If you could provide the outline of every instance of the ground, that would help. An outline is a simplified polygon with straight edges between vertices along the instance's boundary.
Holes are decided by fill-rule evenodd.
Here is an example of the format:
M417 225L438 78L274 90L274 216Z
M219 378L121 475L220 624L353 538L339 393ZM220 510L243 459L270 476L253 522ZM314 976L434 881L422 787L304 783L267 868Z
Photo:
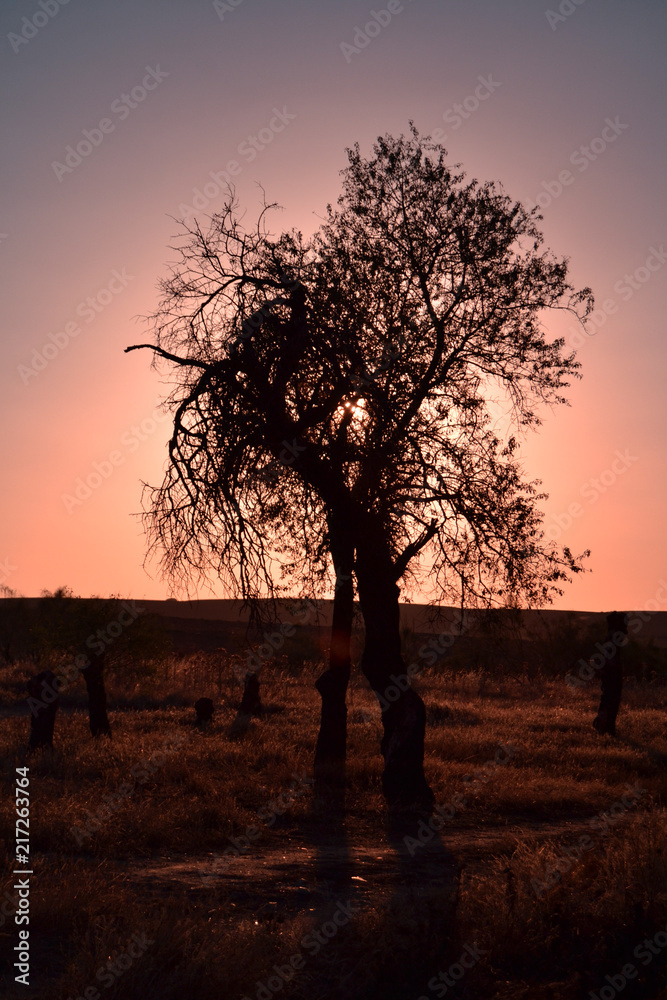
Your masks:
M342 823L314 809L311 777L319 698L311 685L318 667L268 663L262 673L265 713L244 731L232 727L241 690L232 670L197 656L163 674L110 682L112 741L90 739L82 691L65 698L57 721L55 749L25 757L29 718L17 703L21 666L6 674L0 687L6 709L0 744L4 790L0 829L6 872L13 871L15 766L29 765L31 810L30 987L13 985L10 967L17 934L9 903L0 928L5 996L44 1000L171 998L341 998L488 998L494 1000L607 997L667 998L667 933L667 838L664 797L667 754L664 686L635 684L627 688L616 739L597 736L591 725L598 693L594 681L572 692L561 677L508 677L475 671L424 670L418 682L428 713L426 773L436 795L438 830L388 828L380 788L380 712L362 677L355 675L350 692L348 794ZM192 705L199 696L212 697L218 709L208 730L196 729ZM1 891L12 893L8 874Z

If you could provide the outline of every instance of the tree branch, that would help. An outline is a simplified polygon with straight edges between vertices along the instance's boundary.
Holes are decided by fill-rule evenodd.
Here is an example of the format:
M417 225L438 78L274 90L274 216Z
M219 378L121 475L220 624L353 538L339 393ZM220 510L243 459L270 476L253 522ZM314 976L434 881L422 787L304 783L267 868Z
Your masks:
M406 570L409 562L431 539L437 533L438 529L437 521L434 518L427 529L414 541L407 546L399 557L395 561L394 565L395 579L396 581L402 577Z
M164 358L182 366L197 367L205 371L213 366L209 363L194 359L184 359L170 353L161 348L151 344L141 344L130 346L124 349L124 354L137 349L150 349Z

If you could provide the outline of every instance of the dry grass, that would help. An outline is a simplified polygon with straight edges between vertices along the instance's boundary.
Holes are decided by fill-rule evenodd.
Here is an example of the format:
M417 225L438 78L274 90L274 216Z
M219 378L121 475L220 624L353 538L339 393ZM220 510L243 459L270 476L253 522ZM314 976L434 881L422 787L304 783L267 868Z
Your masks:
M426 772L441 806L463 794L466 801L443 826L440 837L461 870L455 899L437 887L421 894L387 843L380 786L380 713L362 678L355 677L350 691L347 840L353 849L375 847L386 859L384 885L369 886L351 921L313 956L302 945L304 936L330 919L337 900L350 899L349 887L314 899L303 886L305 904L296 908L262 870L263 860L331 832L311 812L311 793L299 794L278 821L258 823L257 813L311 769L320 701L312 686L317 664L297 670L282 660L264 670L262 696L268 712L240 739L229 736L241 691L230 664L212 655L191 658L185 665L156 668L150 676L110 681L109 696L113 741L91 741L82 693L68 695L57 720L55 750L31 757L31 846L35 868L30 925L35 989L17 988L16 995L43 1000L75 999L94 986L104 998L256 998L258 987L296 954L306 959L302 969L268 995L281 998L433 998L441 995L427 984L475 943L485 954L447 995L495 1000L550 997L578 1000L600 990L625 963L634 961L641 974L623 994L653 1000L667 995L663 954L643 967L632 950L667 925L667 840L664 803L667 739L664 723L665 689L655 685L629 687L618 723L619 739L598 738L590 725L597 697L596 686L572 693L561 679L492 677L483 672L424 673L418 682L429 712ZM192 886L174 881L153 885L125 874L136 859L202 859L221 852L255 823L262 833L247 856L248 899L230 891L224 877ZM0 737L4 796L0 814L3 861L12 865L14 816L10 804L14 768L25 763L27 715L8 713ZM153 942L107 987L95 979L98 970L125 950L135 933ZM628 784L643 789L638 799L601 832L589 823L622 799ZM194 729L192 703L199 696L211 696L218 707L212 726L204 733ZM23 667L2 675L0 693L5 706L22 697ZM587 831L593 846L568 868L562 859ZM9 919L0 928L3 957L11 955L17 930ZM483 771L500 744L513 746L511 760ZM565 870L541 894L536 888L558 861ZM95 815L100 827L83 840L74 833ZM100 818L105 795L111 795L110 815Z

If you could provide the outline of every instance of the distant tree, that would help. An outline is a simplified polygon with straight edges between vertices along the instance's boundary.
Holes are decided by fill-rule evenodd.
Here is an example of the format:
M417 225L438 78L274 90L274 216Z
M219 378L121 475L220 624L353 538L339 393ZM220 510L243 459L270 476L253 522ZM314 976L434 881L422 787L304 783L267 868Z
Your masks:
M567 264L543 250L537 211L528 211L490 184L467 183L446 165L444 152L412 128L411 138L379 138L368 161L352 148L338 207L310 241L294 231L273 239L264 227L265 209L253 233L241 229L233 197L205 234L198 225L185 229L180 261L162 284L163 301L152 321L157 343L140 345L172 364L177 383L168 401L175 409L169 468L162 486L150 492L147 526L168 574L215 569L240 593L273 592L276 560L282 550L300 553L290 567L308 571L329 556L339 581L330 667L320 685L323 701L322 741L328 724L334 744L343 735L354 577L367 635L361 666L375 693L392 702L383 715L384 792L392 810L430 809L433 798L423 774L424 704L406 679L399 629L399 580L419 566L420 555L440 598L480 606L547 604L582 563L566 548L559 550L542 533L537 484L522 479L512 425L524 430L539 426L538 406L566 402L563 392L580 367L561 339L549 340L543 326L544 309L567 309L584 320L593 305L589 289L577 292L567 281Z
M2 584L0 588L0 656L6 664L13 664L20 656L25 654L27 645L26 640L30 626L30 618L28 602L25 598L20 596L14 589Z
M131 670L137 659L164 656L168 644L159 627L150 617L118 598L79 598L67 587L61 587L52 592L44 591L34 614L31 630L33 657L39 664L53 666L58 674L58 666L71 668L71 661L76 666L75 677L80 674L85 682L88 696L90 729L93 736L112 734L107 712L105 669L110 665Z

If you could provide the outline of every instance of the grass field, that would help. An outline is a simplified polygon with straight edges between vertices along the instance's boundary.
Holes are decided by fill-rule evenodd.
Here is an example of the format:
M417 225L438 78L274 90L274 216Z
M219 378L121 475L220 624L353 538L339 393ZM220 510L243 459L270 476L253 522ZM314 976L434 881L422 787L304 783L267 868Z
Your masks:
M298 669L281 660L263 669L264 714L243 734L230 733L241 691L230 665L203 654L163 668L149 677L109 681L112 741L90 739L82 690L67 698L57 719L54 751L39 751L26 761L27 711L18 709L26 665L2 670L0 692L5 710L0 744L3 789L0 833L5 873L14 865L14 768L30 767L30 918L31 986L15 985L11 968L16 940L10 873L1 888L0 933L4 995L53 1000L221 998L429 998L448 996L504 1000L625 996L656 1000L667 997L667 875L665 686L635 683L624 694L616 739L598 736L591 727L599 692L595 683L572 692L561 679L423 670L418 685L428 712L426 774L436 796L438 829L388 830L380 787L380 711L362 676L354 674L349 699L349 763L345 821L337 823L314 809L310 779L319 712L314 663ZM194 728L192 702L205 694L219 707L208 731Z

